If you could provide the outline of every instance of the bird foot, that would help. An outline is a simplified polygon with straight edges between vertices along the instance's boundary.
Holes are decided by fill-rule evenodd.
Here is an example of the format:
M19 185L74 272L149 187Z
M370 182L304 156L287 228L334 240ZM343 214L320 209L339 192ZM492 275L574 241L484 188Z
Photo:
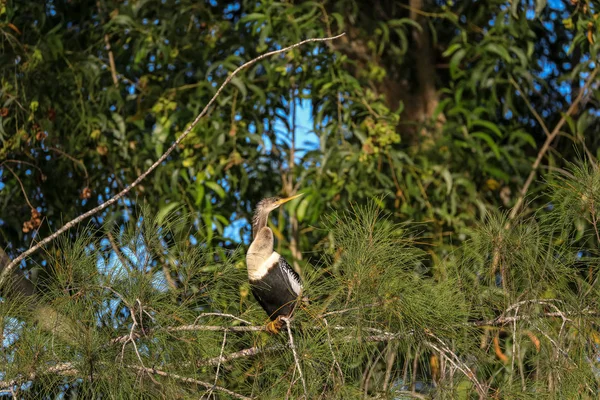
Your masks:
M266 329L269 333L274 334L278 334L281 329L283 325L283 322L280 317L277 317L276 320L270 322L266 325Z

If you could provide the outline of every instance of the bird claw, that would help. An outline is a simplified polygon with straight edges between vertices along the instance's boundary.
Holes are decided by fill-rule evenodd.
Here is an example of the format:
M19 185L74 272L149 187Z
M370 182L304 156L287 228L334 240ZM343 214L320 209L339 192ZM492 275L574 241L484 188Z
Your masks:
M283 325L283 322L280 317L277 317L276 320L270 322L266 325L266 329L268 333L275 334L273 335L278 334L281 329Z

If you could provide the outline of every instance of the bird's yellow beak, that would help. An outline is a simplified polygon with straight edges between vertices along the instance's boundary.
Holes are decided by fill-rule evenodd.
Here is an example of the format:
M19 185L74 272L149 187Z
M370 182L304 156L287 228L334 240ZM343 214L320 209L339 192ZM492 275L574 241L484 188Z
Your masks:
M290 197L284 198L281 199L276 202L276 205L279 206L290 201L299 197L303 195L303 193L301 193Z

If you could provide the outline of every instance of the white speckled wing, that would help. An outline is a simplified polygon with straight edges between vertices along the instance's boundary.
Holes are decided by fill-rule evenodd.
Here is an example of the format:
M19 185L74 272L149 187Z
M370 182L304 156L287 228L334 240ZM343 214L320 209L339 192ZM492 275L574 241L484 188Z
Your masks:
M302 286L301 280L299 276L290 264L281 256L279 256L279 266L285 273L288 278L289 283L292 289L297 296L301 295L303 287Z

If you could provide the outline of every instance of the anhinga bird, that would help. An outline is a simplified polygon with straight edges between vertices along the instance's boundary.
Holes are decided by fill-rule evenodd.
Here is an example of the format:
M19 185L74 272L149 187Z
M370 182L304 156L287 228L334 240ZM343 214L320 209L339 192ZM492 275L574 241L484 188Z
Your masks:
M256 208L252 223L253 233L253 239L246 256L247 269L253 295L272 320L267 326L267 330L272 333L277 333L282 326L281 318L291 316L302 293L302 284L299 276L285 259L281 255L274 251L274 243L273 232L267 225L269 213L283 204L302 195L298 194L287 198L267 198L260 201Z

